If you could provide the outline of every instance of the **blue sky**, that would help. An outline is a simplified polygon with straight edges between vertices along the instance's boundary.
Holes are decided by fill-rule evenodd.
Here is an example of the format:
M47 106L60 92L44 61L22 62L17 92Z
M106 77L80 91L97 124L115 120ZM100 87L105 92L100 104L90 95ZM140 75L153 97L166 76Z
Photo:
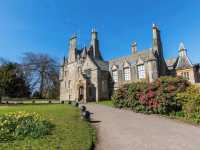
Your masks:
M152 32L151 34L152 23L156 23L159 27L161 31L165 58L176 57L178 53L179 42L183 41L193 63L200 62L200 0L114 0L44 0L0 0L0 57L4 57L11 60L20 61L22 53L29 51L47 53L54 57L60 59L67 54L68 40L73 33L77 33L79 39L78 44L81 48L85 43L89 45L91 28L95 27L99 33L100 45L104 59L108 60L117 57L130 54L130 46L132 41L136 41L138 44L138 49L140 50L151 47L152 43Z

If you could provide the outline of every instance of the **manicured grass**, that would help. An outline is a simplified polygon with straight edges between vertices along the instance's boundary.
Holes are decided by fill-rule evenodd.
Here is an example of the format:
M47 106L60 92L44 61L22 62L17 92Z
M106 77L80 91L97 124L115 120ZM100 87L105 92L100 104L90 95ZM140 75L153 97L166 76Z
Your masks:
M110 107L114 107L113 102L114 101L108 100L102 100L104 101L99 101L98 104L105 105Z
M51 135L48 135L42 138L38 139L27 138L23 140L17 140L5 143L0 143L0 150L90 150L92 146L92 145L95 141L95 132L93 128L91 127L89 123L81 119L79 109L69 105L63 104L40 104L35 105L29 105L7 106L0 106L0 114L2 114L10 112L23 111L32 112L36 112L40 114L48 120L49 120L55 125L55 129L52 131Z

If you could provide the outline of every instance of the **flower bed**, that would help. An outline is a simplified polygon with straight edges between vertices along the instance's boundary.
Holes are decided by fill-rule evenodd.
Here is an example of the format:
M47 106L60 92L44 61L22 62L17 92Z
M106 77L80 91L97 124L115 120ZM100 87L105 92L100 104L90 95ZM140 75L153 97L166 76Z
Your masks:
M49 134L53 126L50 122L44 119L39 115L37 113L33 113L23 112L19 111L19 112L10 113L6 114L0 116L0 142L18 139L18 138L22 139L26 137L38 138L46 135Z

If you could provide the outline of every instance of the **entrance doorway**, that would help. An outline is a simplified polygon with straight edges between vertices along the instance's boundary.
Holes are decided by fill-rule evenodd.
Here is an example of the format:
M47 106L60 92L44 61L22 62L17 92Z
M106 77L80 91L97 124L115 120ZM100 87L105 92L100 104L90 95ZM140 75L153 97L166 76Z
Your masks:
M79 88L79 96L78 100L81 101L83 101L84 97L84 88L85 87L81 86Z

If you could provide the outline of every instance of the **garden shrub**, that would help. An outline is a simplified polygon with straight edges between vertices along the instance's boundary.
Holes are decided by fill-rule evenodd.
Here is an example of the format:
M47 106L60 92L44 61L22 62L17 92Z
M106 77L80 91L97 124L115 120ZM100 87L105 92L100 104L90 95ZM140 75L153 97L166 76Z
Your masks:
M128 94L127 90L128 92L128 84L124 85L115 91L112 97L113 102L114 106L118 108L122 108L126 106L127 94Z
M147 82L139 82L137 83L133 83L128 86L128 100L127 104L128 103L127 107L129 107L133 110L138 112L146 110L145 109L145 107L138 101L138 97L139 93L143 91L143 90L147 88L148 85Z
M183 111L185 114L185 118L189 120L191 120L196 123L200 123L200 89L194 85L189 86L186 90L186 91L178 93L177 93L176 97L177 101L178 101L183 105L182 109L183 107Z
M118 108L126 107L139 112L151 113L155 113L168 114L171 112L175 111L180 111L181 109L181 105L176 99L176 94L185 90L189 85L189 84L185 79L178 77L161 77L154 82L152 83L141 82L128 84L123 86L114 92L114 94L112 98L115 107L120 107Z
M151 84L155 84L156 88L155 90L156 92L156 99L159 103L160 107L159 106L158 112L164 114L169 114L169 113L174 111L176 112L181 110L181 105L176 99L176 95L178 92L182 92L186 90L186 89L189 85L188 81L180 77L162 77L158 79L153 83Z
M2 142L12 140L19 138L22 139L26 137L38 138L46 135L49 134L53 126L49 121L45 120L40 116L36 113L20 112L14 112L16 113L11 113L5 114L0 116L0 142Z
M156 98L156 93L154 89L155 89L155 87L149 84L149 86L145 89L139 93L138 94L138 100L140 104L144 106L144 109L140 111L142 111L148 113L157 113L160 106L160 104L158 100Z

